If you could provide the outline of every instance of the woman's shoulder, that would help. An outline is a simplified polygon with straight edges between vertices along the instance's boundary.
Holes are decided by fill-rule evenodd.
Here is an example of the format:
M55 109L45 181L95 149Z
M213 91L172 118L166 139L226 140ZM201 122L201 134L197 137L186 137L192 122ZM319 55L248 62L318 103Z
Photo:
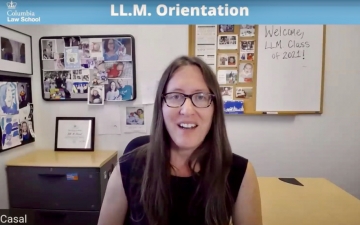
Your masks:
M136 181L138 179L137 178L141 177L143 173L145 167L146 159L146 151L145 153L146 147L142 146L135 149L128 152L127 152L119 158L119 162L120 172L122 179L122 181L124 188L126 194L129 195L130 185L131 181L134 177Z
M243 178L246 172L249 160L246 158L237 154L233 153L233 158L230 172L229 176L230 176L229 178L234 180L238 180L242 181Z
M143 146L139 147L128 152L126 152L119 158L119 162L120 170L122 175L125 176L129 175L130 171L134 172L133 168L140 168L144 166L146 161L146 154L147 144Z
M230 172L228 176L228 182L231 190L232 196L233 194L234 199L236 199L245 174L246 172L249 160L246 158L237 154L233 153L233 158L231 167Z
M244 157L234 153L232 154L233 156L232 167L237 168L237 169L244 168L245 166L245 170L249 161L248 159Z

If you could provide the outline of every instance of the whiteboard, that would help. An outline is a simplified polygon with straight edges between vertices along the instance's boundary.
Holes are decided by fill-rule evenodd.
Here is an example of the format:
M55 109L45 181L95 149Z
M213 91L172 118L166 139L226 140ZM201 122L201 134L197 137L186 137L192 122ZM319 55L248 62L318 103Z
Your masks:
M323 45L324 25L259 25L258 30L257 60L256 111L269 112L291 111L296 112L319 112L321 108L321 101L323 56Z

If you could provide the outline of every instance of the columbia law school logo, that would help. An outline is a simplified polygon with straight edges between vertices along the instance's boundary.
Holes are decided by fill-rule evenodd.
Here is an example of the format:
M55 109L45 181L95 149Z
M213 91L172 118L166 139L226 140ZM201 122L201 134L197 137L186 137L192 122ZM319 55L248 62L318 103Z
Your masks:
M21 11L16 9L18 5L16 2L12 1L6 3L8 9L7 14L7 22L11 23L15 23L20 22L29 23L40 22L40 17L36 16L34 12L30 10Z
M5 3L7 4L7 8L11 10L12 9L16 9L17 3L12 1Z

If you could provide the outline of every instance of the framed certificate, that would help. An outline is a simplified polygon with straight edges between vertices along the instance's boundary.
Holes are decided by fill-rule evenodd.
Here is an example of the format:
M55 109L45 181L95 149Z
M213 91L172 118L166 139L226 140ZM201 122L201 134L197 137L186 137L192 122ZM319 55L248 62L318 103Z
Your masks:
M95 123L95 117L56 117L55 145L55 151L94 151L94 145Z

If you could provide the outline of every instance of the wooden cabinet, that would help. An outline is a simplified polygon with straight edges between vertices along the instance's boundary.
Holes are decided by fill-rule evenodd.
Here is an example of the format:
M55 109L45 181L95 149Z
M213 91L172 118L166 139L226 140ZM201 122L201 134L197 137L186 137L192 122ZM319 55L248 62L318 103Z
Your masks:
M54 225L58 224L69 225L97 225L99 213L109 177L117 163L117 152L113 151L73 152L35 151L28 154L9 161L6 167L10 209L26 210L34 225L50 224Z

